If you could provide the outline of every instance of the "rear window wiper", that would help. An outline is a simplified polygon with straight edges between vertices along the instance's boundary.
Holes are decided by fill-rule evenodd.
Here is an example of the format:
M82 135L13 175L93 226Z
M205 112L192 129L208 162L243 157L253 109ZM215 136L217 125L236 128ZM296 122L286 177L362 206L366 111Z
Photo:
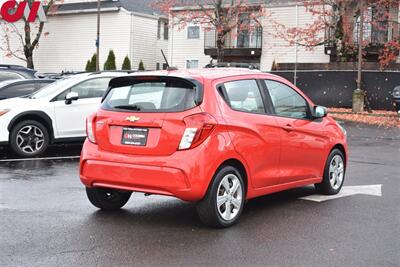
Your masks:
M113 108L120 109L124 109L129 110L140 111L141 109L141 107L137 105L119 105L121 106L116 106Z

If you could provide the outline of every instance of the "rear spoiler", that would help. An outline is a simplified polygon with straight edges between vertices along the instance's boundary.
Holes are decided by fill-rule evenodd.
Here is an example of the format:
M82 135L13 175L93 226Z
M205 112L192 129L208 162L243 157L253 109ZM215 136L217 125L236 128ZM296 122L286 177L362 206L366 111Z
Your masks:
M185 78L173 76L153 75L142 75L138 76L127 76L117 77L110 80L108 88L101 101L102 103L109 93L113 88L120 87L129 86L138 82L144 81L148 80L149 81L155 80L153 81L171 81L180 82L184 83L189 84L195 88L195 101L196 105L200 105L203 101L204 89L202 84L198 81L194 79L189 78Z

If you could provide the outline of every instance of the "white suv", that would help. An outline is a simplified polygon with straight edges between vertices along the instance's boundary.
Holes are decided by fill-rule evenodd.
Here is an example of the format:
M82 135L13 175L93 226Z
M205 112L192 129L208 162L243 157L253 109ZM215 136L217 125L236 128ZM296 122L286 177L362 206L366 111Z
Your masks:
M96 111L107 88L111 78L126 74L127 73L109 72L101 73L87 73L75 75L55 82L45 87L31 96L26 98L14 98L0 101L0 145L8 145L17 155L25 157L30 157L39 155L45 151L49 144L62 142L79 141L83 140L86 136L85 129L85 120L87 116Z

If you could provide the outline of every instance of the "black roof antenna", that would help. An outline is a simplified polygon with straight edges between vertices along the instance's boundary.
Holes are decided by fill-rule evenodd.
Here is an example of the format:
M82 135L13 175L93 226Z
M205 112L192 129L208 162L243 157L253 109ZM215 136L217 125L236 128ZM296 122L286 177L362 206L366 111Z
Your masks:
M161 48L161 52L167 66L167 70L170 71L175 70L179 70L175 67L172 67L170 66L168 61L163 50Z

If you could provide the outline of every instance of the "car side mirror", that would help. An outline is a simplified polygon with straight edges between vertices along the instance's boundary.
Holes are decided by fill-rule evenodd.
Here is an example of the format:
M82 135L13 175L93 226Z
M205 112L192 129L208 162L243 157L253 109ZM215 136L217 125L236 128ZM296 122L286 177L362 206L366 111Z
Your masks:
M327 108L322 106L315 106L314 109L313 113L313 117L317 119L319 118L323 118L327 116L328 112Z
M75 101L79 99L79 96L77 92L70 92L66 95L65 100L65 104L67 105L69 105L73 102L71 101Z

